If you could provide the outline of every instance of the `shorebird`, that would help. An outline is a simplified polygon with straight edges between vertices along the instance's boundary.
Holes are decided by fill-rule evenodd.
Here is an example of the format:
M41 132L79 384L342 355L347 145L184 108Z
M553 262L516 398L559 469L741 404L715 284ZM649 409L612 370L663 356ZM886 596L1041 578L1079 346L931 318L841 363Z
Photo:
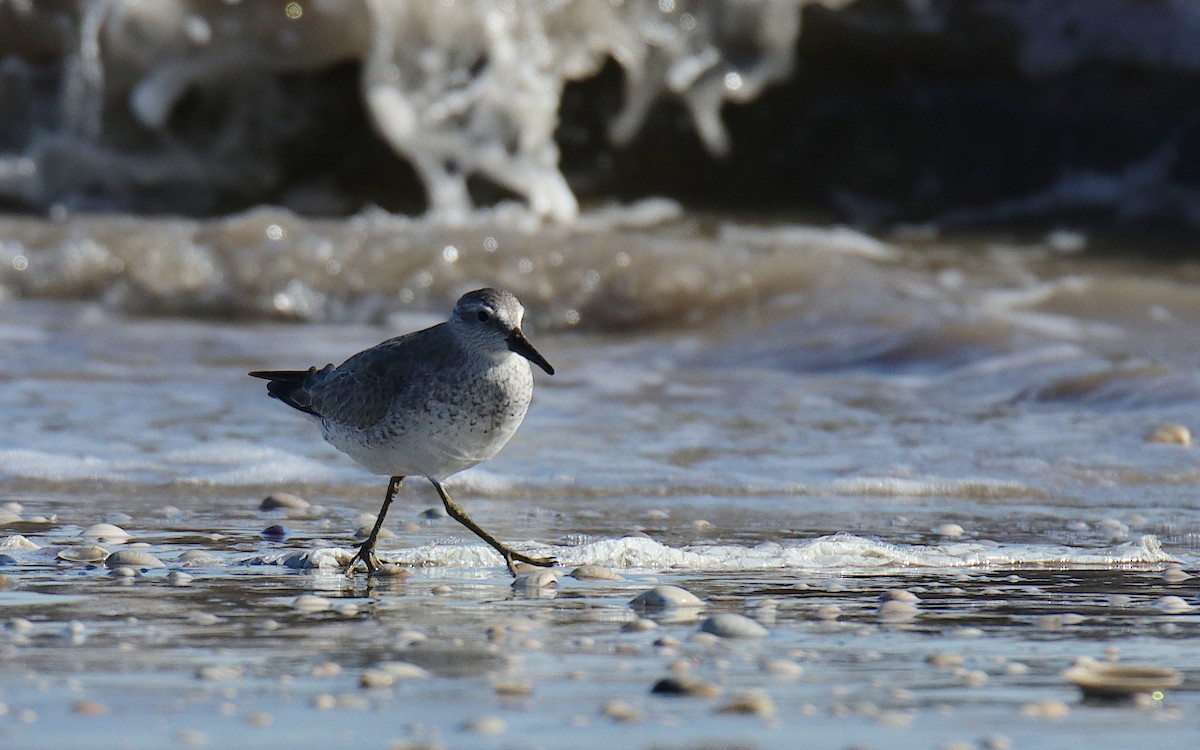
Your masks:
M361 560L370 575L382 565L374 550L388 509L406 476L423 476L431 482L450 516L468 528L502 555L513 573L515 560L539 566L554 566L555 559L530 557L511 548L481 528L448 494L441 483L448 477L491 458L514 436L531 402L533 385L530 361L552 376L554 369L521 332L524 308L512 293L487 287L461 296L447 322L388 340L354 355L341 364L295 371L253 371L248 375L266 380L269 395L306 414L317 423L325 440L370 472L390 477L384 501L370 533L345 568L351 575Z

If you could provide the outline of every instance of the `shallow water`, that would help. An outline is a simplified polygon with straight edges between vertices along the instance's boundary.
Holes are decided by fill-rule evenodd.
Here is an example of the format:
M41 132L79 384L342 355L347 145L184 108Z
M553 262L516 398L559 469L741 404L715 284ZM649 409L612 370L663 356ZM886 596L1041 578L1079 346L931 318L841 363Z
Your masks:
M0 312L1 499L20 517L0 526L12 589L0 593L0 737L5 747L57 748L85 735L92 747L308 747L339 742L467 747L792 747L800 731L811 747L1070 746L1192 746L1198 727L1200 657L1184 646L1200 633L1196 580L1165 574L1173 561L1192 574L1200 562L1200 506L1195 448L1146 440L1152 429L1191 420L1200 401L1197 265L1148 266L1077 251L1074 235L1029 242L895 237L888 243L844 231L596 216L591 229L531 231L496 218L457 230L370 215L339 224L262 211L218 222L6 219ZM334 362L389 335L435 322L463 289L492 282L511 286L530 308L530 336L559 372L542 377L524 427L496 460L451 479L447 488L487 529L522 548L618 570L624 581L562 580L552 589L515 590L498 557L448 518L421 514L438 500L424 481L411 480L391 513L382 556L412 567L409 579L372 582L281 564L290 552L348 546L386 487L321 442L306 421L268 398L246 370ZM663 620L655 631L623 632L633 596L657 583L680 584L708 601L703 614L727 610L757 617L771 634L753 641L696 639L697 623ZM1059 673L1080 656L1177 667L1189 682L1141 705L1087 705ZM132 579L113 579L102 566L59 562L55 555L98 520L117 523L168 565ZM386 688L359 688L364 669L383 660L413 661L432 675ZM719 697L661 697L649 689L677 669L719 686ZM262 496L289 490L323 507L301 516L257 510ZM774 717L718 713L741 690L767 692ZM900 588L920 597L911 618L881 618L881 595ZM328 611L297 610L297 596L314 593L331 600ZM288 528L282 542L259 536L272 523ZM193 576L186 586L171 585L172 570Z

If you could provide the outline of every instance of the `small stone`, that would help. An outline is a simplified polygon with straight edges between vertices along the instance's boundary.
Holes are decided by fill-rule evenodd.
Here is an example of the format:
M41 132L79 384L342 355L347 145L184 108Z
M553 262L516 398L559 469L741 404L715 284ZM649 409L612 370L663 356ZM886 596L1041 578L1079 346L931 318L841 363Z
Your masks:
M1169 583L1178 583L1192 578L1192 575L1183 570L1182 566L1176 565L1170 565L1162 574L1162 578Z
M659 585L636 596L629 604L636 610L658 610L691 607L704 607L704 602L690 592L680 587L669 585Z
M712 523L704 519L695 519L689 524L692 529L698 531L704 531L712 528Z
M932 666L942 669L949 669L963 666L965 662L964 654L951 652L937 652L927 656L925 661Z
M447 518L448 514L446 510L443 506L435 506L425 509L419 513L419 517L429 520Z
M463 724L463 728L473 733L488 736L493 736L500 735L506 732L507 726L503 718L497 715L491 714L486 714L469 720Z
M881 605L878 612L880 619L886 622L905 622L913 620L920 615L920 610L918 606L910 602L897 600L888 600Z
M189 567L205 565L211 565L216 564L220 561L217 557L207 550L189 550L182 553L179 557L180 562Z
M568 575L578 580L604 580L615 581L624 580L623 576L608 568L596 565L581 565L572 570Z
M190 584L194 577L184 572L176 571L170 571L167 576L168 583L173 586L186 586Z
M139 577L142 574L138 570L129 566L122 565L111 569L109 573L110 577L118 579L131 579Z
M1190 447L1193 443L1192 435L1189 428L1180 424L1162 425L1150 432L1147 437L1147 441L1152 443L1173 444L1177 444Z
M263 511L268 511L280 509L289 510L305 510L310 507L310 503L299 496L289 493L274 493L264 498L260 504L259 509Z
M313 677L322 678L334 677L340 675L342 670L341 666L335 662L324 662L313 667L310 673Z
M103 716L107 714L109 709L105 704L90 700L79 700L73 704L71 710L73 714L84 716Z
M534 590L558 587L559 573L555 570L539 569L532 572L519 575L515 578L511 585L514 590Z
M881 594L881 601L897 601L915 604L920 601L919 597L912 592L905 589L891 589Z
M643 632L655 630L659 627L655 621L644 618L640 618L624 623L621 628L621 632Z
M659 521L669 519L669 514L667 511L659 509L652 509L645 512L643 515L644 519Z
M325 693L314 696L313 703L313 707L318 710L331 710L337 706L337 699L332 695Z
M602 713L607 717L615 721L626 723L634 723L642 720L643 714L631 705L623 701L614 699L605 702L602 708Z
M374 576L381 578L391 578L401 580L408 578L411 574L410 570L400 565L392 563L384 563L374 571Z
M228 681L241 679L245 673L245 668L237 665L211 665L199 668L196 673L197 678L207 681Z
M69 562L94 563L103 561L109 556L109 551L100 546L92 545L75 545L61 549L57 554L56 558Z
M246 724L253 727L265 728L273 725L273 715L263 712L257 712L248 715L245 720Z
M1020 714L1025 717L1052 720L1062 719L1070 713L1070 706L1063 701L1053 700L1044 700L1023 705L1020 709Z
M107 568L129 567L139 570L157 569L166 567L164 563L153 555L140 549L122 549L108 555L104 562Z
M1192 605L1181 597L1173 595L1169 595L1158 598L1153 604L1154 608L1164 613L1175 614L1188 612L1193 609Z
M494 687L497 695L509 697L526 697L532 695L533 691L533 686L528 682L516 680L505 680L496 683Z
M291 535L290 530L285 526L281 524L274 524L265 528L260 532L260 536L271 541L282 541Z
M835 604L827 604L818 607L815 614L818 619L829 621L835 620L839 618L842 612L840 606Z
M121 544L127 541L130 537L128 532L116 525L107 523L99 523L91 526L82 531L80 536L85 540L102 544Z
M803 667L798 663L794 661L786 659L766 659L760 663L760 667L765 673L782 677L797 677L803 674Z
M700 630L724 638L762 638L767 636L769 631L763 625L748 617L734 613L719 613L705 619L700 626Z
M998 734L991 734L982 738L981 743L982 750L1011 750L1014 746L1012 739L1004 735Z
M772 698L763 690L749 690L735 693L729 702L717 709L717 713L724 714L738 714L758 716L764 718L770 718L776 715L776 708Z
M652 694L681 697L697 697L708 698L715 697L720 694L720 690L716 685L688 675L676 675L659 679L650 690Z
M392 660L379 662L373 665L371 669L387 674L395 681L404 681L428 679L432 676L427 670L415 664L409 662Z
M958 538L963 536L965 532L961 525L954 523L945 523L938 526L933 530L936 535L948 538Z
M326 611L332 609L332 602L327 598L311 594L305 594L297 597L293 602L293 609L303 612L313 613Z

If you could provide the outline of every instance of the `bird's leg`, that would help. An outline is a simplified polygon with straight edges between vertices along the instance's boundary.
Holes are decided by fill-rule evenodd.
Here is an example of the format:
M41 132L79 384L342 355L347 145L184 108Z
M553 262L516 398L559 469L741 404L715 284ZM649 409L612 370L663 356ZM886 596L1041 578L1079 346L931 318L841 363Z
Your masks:
M553 557L541 558L530 557L512 549L492 536L473 521L461 506L451 499L440 483L431 479L431 482L440 496L449 515L469 529L503 556L510 571L513 572L513 559L537 566L552 567L557 563Z
M358 550L346 566L345 571L347 575L353 575L358 561L362 561L366 567L368 574L372 574L381 567L381 562L375 554L374 549L388 510L403 481L404 476L394 476L390 478L386 495L373 527L367 539L360 545Z

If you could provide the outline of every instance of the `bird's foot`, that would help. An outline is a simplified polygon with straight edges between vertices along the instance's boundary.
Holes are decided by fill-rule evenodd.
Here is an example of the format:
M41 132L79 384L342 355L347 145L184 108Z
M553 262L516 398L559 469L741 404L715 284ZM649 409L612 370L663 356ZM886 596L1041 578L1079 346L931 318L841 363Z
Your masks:
M537 558L528 556L522 553L510 549L503 552L507 567L515 577L519 572L514 565L517 561L540 567L553 567L557 564L557 560L553 557Z
M373 575L383 564L374 552L374 540L369 539L358 547L358 550L350 560L344 569L345 574L351 576L355 574L357 565L359 561L363 562L366 568L368 575Z

